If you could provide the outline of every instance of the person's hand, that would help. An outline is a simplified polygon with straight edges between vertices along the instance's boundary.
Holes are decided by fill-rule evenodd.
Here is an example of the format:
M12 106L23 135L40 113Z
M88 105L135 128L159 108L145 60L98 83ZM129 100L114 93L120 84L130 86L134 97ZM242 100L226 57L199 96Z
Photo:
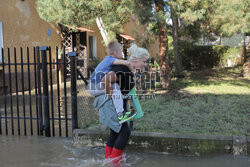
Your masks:
M130 61L130 65L131 69L129 69L133 72L137 71L136 70L138 61L135 59L131 60Z

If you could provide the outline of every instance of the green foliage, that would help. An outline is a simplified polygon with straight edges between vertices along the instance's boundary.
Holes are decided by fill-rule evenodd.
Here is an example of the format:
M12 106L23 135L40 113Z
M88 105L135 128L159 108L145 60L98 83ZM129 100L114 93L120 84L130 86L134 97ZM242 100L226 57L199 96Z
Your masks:
M219 65L221 67L227 67L227 62L230 61L232 65L232 66L240 64L243 62L243 56L241 55L242 51L242 48L237 47L234 47L230 48L220 56L220 60Z
M37 6L37 10L40 17L46 21L49 22L59 23L63 25L69 25L75 27L85 25L91 25L95 24L96 18L98 17L102 18L103 22L108 33L114 33L123 32L122 27L124 23L128 21L131 15L131 0L122 0L118 1L114 0L97 0L99 1L93 0L37 0L36 2Z
M175 86L175 89L165 94L156 96L156 99L140 100L144 113L144 117L134 122L134 127L136 131L157 132L187 134L216 135L227 135L225 136L235 135L250 136L249 130L250 120L245 116L249 114L250 94L250 89L249 80L238 78L242 71L238 68L230 68L215 70L211 70L188 72L189 77L172 81L172 86Z
M143 34L140 26L135 31L136 42L141 46L147 48L149 47L150 43L155 42L155 37L158 36L159 24L159 23L163 21L164 22L168 16L168 13L163 11L156 12L155 6L155 2L151 0L142 0L144 1L138 0L134 0L132 4L133 4L133 11L136 15L138 18L141 25L145 25L146 29L145 28Z
M152 12L154 2L151 0L143 0L145 1L138 0L134 0L133 5L133 10L137 15L139 19L139 20L142 24L146 24L150 22L155 22L154 16L155 12L156 11Z
M249 0L210 0L211 1L203 0L194 0L190 1L182 0L176 1L169 1L174 6L179 6L175 8L181 19L183 19L186 25L193 24L199 24L205 33L210 33L212 32L216 34L221 34L224 36L230 36L234 34L234 33L238 33L249 32L250 30L249 24L250 20L249 8L250 6Z
M147 49L149 49L150 43L155 42L155 36L151 30L150 32L150 27L152 26L148 25L148 27L142 27L142 25L140 24L136 24L133 32L133 36L135 37L137 45Z
M241 52L240 48L230 48L227 46L220 45L212 46L200 46L184 41L179 41L179 54L181 55L182 59L183 66L185 69L210 68L219 66L222 67L226 67L228 59L229 59L233 62L232 63L236 65L236 62L239 58L240 60L239 56Z
M150 26L148 28L149 32L153 33L153 34L157 35L159 27L159 23L166 22L166 19L169 18L170 14L168 10L160 11L156 12L155 5L156 2L151 0L142 0L144 1L138 0L134 0L133 3L133 11L138 17L141 24ZM165 9L167 6L163 4Z
M178 15L179 13L180 18L183 18L187 23L191 23L191 24L198 20L205 20L205 19L210 12L212 11L211 9L217 5L213 1L199 0L185 1L187 0L180 0L176 1L171 1L170 3L174 6L179 6L175 8L177 13Z
M224 0L222 1L218 1L217 3L217 7L215 8L214 15L211 15L211 25L216 27L219 28L224 36L230 36L234 34L235 33L239 33L250 32L250 14L249 10L250 6L250 1L248 0Z
M178 31L178 36L181 37L191 37L191 38L193 42L197 42L204 34L204 30L201 27L201 23L198 21L192 24L188 24L184 26L181 26Z
M46 21L49 22L61 23L59 24L74 26L89 25L94 23L98 13L93 4L92 1L71 0L70 0L37 0L36 2L37 6L37 10L40 17Z
M194 38L192 39L197 39L202 34L208 34L212 32L216 34L220 34L219 33L218 29L215 28L210 25L211 21L211 15L213 15L217 4L216 0L209 1L205 0L195 0L189 1L183 0L179 0L177 1L173 0L169 2L169 3L175 11L178 16L181 20L181 25L180 29L182 30L180 35L190 35Z

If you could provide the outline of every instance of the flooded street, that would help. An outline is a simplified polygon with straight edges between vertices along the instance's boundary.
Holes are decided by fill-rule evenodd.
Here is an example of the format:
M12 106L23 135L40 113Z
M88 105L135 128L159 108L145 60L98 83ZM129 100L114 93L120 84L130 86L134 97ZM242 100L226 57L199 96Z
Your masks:
M68 167L109 167L109 162L104 160L104 148L96 148L78 147L74 146L72 138L65 138L53 137L49 138L43 137L30 137L6 136L0 136L0 167L35 167L39 166L44 167L59 167L63 166ZM125 153L123 166L130 167L198 167L250 167L250 156L219 155L194 157L172 155L168 154L156 154L133 152L126 149Z

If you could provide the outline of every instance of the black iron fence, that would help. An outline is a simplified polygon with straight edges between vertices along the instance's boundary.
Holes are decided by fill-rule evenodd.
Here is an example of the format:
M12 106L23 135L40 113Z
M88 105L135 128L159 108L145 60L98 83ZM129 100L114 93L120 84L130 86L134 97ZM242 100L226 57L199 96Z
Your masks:
M1 49L2 55L2 62L0 62L0 134L25 135L35 135L56 136L71 136L73 130L78 127L77 120L77 97L76 80L77 76L76 59L76 52L71 52L66 55L64 50L60 56L57 48L53 50L49 47L33 47L35 48L18 49ZM66 75L66 67L70 64L70 80ZM68 58L71 61L67 61Z

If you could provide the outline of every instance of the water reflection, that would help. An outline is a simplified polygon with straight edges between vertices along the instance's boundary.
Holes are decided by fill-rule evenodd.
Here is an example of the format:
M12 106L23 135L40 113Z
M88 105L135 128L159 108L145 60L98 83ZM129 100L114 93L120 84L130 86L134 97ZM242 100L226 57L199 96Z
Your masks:
M22 167L36 166L49 167L59 167L63 166L72 167L110 167L109 162L104 160L104 148L99 148L77 147L73 145L72 138L62 138L56 137L52 138L40 137L36 137L0 136L0 166L3 167L15 166ZM162 154L154 154L133 152L126 149L123 160L124 162L123 167L131 167L129 166L137 167L219 167L223 166L228 167L250 167L250 157L244 156L239 156L235 157L231 155L222 155L210 156L192 157Z

